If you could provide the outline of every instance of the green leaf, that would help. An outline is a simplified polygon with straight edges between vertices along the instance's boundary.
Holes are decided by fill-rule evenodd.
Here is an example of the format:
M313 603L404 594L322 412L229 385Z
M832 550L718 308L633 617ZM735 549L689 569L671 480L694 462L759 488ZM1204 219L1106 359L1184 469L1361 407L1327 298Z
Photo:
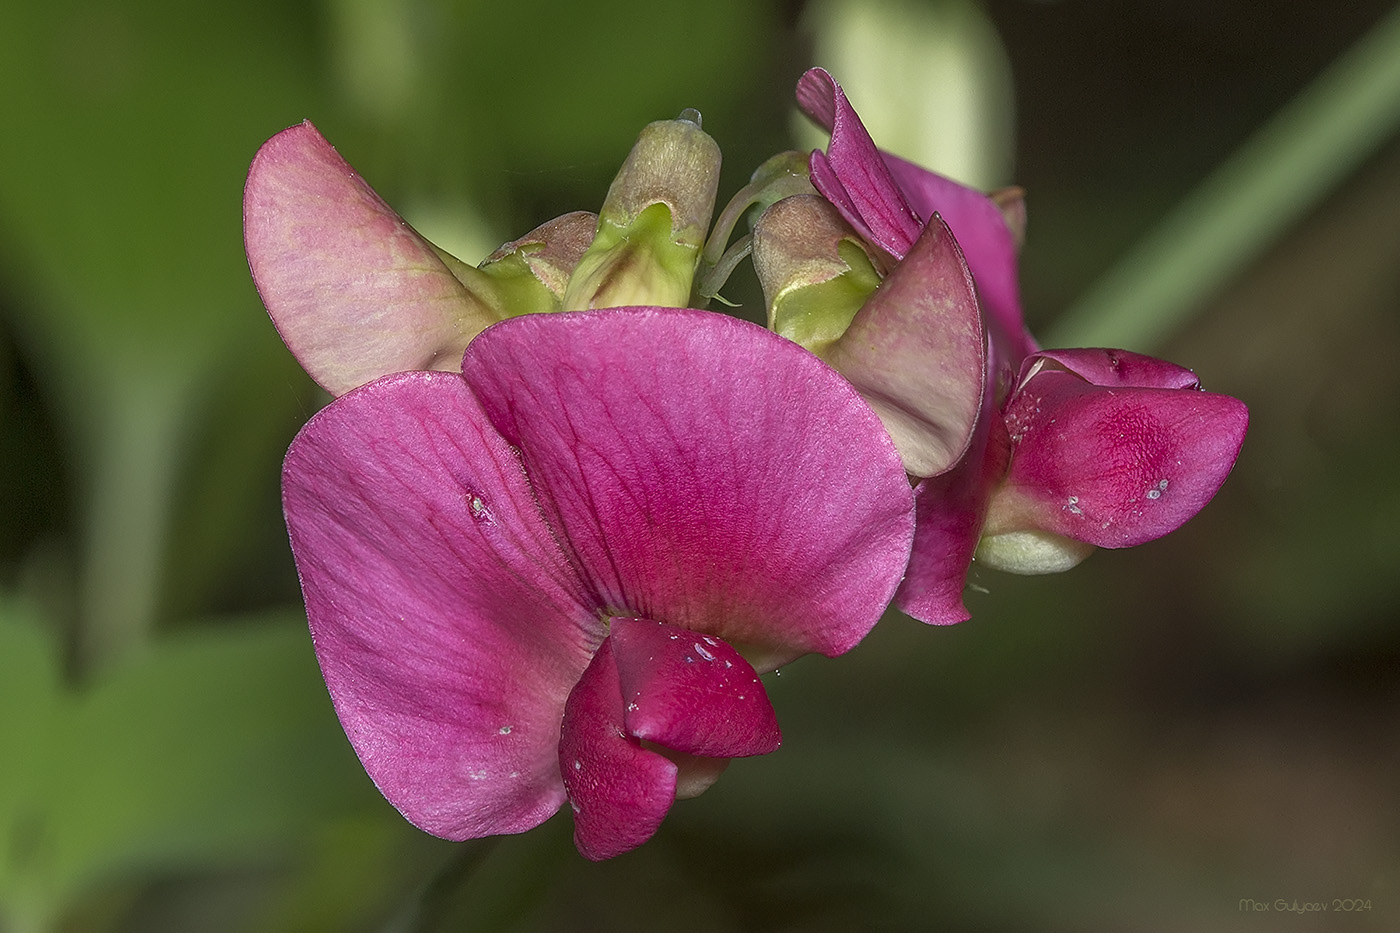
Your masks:
M8 765L0 774L0 915L50 919L93 885L155 872L181 872L270 862L291 856L320 819L358 809L377 798L337 725L303 625L293 614L246 623L210 625L158 642L148 654L114 669L79 692L60 687L54 672L52 646L33 623L9 609L0 616L0 745Z

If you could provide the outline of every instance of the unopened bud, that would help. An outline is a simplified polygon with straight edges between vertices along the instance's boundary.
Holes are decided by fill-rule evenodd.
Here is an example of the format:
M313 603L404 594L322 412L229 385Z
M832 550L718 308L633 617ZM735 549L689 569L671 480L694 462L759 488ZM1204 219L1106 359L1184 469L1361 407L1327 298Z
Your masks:
M815 195L797 195L778 201L765 211L755 226L753 237L753 262L764 292L769 328L818 354L845 333L857 311L882 280L856 233L827 200Z
M587 249L596 228L597 218L592 213L579 211L563 215L543 224L524 236L501 246L479 265L479 270L493 286L499 314L503 317L560 310L567 282Z
M721 158L718 146L700 127L699 114L688 110L680 119L651 123L642 132L612 185L599 216L596 234L570 278L561 303L566 310L635 305L686 306L690 304L692 285L715 204Z

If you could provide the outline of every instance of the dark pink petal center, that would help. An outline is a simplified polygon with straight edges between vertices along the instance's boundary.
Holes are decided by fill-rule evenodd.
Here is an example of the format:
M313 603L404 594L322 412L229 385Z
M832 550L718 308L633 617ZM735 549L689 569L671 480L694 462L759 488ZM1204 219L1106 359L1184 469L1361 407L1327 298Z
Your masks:
M607 859L637 847L655 834L675 798L678 766L661 754L643 748L639 740L624 731L624 706L610 637L602 645L571 693L565 707L559 751L559 766L575 818L575 843L582 855L593 860Z
M610 638L618 669L627 732L631 735L691 755L726 758L765 754L776 750L781 740L777 719L757 673L730 645L715 637L645 619L614 618Z

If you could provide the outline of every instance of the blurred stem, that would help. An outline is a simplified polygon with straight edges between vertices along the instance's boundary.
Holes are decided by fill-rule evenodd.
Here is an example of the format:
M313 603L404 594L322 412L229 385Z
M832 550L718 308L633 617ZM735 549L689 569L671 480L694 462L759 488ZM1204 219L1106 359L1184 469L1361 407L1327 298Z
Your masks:
M88 452L90 466L86 505L86 540L81 569L78 619L73 641L74 659L79 674L85 677L145 644L156 617L163 551L168 530L179 444L177 439L184 420L185 381L166 367L123 367L104 382L108 390L92 401L93 448Z
M1395 132L1400 122L1400 10L1398 6L1229 158L1054 324L1046 346L1118 346L1150 351L1160 346L1227 282L1260 254Z

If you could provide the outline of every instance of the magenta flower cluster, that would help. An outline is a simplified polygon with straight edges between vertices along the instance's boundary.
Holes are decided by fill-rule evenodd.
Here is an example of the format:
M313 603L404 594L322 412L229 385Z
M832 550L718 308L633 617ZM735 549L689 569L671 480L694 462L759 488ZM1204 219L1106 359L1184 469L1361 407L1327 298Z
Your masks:
M1238 400L1202 392L1189 370L1122 350L1041 350L1023 326L1015 269L1024 208L1016 192L987 196L877 150L836 82L816 68L799 82L798 102L832 134L829 149L757 174L745 197L766 207L751 236L721 258L730 230L721 222L706 244L719 156L694 119L650 126L599 212L560 216L470 267L424 240L373 192L308 123L279 133L255 157L245 193L245 242L254 280L280 334L310 374L336 397L293 440L283 471L284 509L317 657L343 728L377 788L417 827L452 840L526 831L570 804L578 849L592 860L618 855L650 839L675 800L702 792L732 759L775 751L781 735L760 675L809 652L837 656L859 643L891 603L924 622L964 620L962 593L973 558L1020 573L1066 569L1094 548L1140 544L1180 527L1212 498L1236 460L1248 416ZM773 322L797 307L822 333L806 337L701 309L717 269L751 248ZM822 284L859 266L870 271L861 288L832 299Z

